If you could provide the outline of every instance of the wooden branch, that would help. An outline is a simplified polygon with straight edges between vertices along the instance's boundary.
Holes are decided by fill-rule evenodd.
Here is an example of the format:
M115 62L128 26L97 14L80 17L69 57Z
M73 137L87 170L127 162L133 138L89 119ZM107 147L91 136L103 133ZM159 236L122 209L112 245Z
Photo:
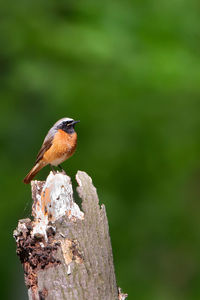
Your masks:
M108 224L104 204L100 208L98 198L95 187L93 186L91 178L84 172L78 171L76 178L78 186L77 190L82 202L83 213L74 201L71 180L66 174L60 173L53 174L51 171L47 178L46 182L32 181L32 194L33 200L32 213L34 220L27 219L19 220L18 226L14 233L17 245L17 253L24 268L25 282L28 289L29 299L36 300L48 299L51 300L76 300L97 300L109 300L124 299L128 296L122 293L117 287L114 269L112 251L109 234Z

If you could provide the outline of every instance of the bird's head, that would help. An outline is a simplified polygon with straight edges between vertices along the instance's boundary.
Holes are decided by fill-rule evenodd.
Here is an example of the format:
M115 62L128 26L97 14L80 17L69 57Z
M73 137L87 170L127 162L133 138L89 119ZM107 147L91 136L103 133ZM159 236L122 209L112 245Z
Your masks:
M70 118L63 118L58 121L57 121L55 125L56 129L61 129L66 132L70 134L74 133L75 132L74 127L76 123L80 122L79 120L75 121L74 119Z

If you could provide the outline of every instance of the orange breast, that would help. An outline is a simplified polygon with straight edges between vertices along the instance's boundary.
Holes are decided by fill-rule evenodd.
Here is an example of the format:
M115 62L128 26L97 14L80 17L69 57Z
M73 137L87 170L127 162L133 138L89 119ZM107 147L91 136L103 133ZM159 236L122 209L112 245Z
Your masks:
M48 163L52 163L53 165L55 160L55 165L57 165L61 163L68 158L73 154L76 148L77 140L77 134L74 132L73 134L69 134L64 131L60 129L59 129L55 135L53 140L52 145L45 153L43 157L43 161L44 160Z

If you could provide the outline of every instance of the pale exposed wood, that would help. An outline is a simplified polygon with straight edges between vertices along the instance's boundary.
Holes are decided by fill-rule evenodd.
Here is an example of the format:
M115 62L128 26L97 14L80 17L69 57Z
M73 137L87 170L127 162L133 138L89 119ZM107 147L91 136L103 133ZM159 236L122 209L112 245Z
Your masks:
M45 182L33 181L32 186L33 205L32 212L35 220L25 219L19 221L18 226L14 233L17 245L17 252L24 268L25 280L28 290L29 299L36 300L43 299L58 300L111 300L124 299L128 296L117 289L112 252L105 206L99 206L99 202L95 187L93 186L91 178L84 172L78 171L76 178L78 185L77 191L82 201L82 212L74 201L71 180L68 176L62 173L50 174Z

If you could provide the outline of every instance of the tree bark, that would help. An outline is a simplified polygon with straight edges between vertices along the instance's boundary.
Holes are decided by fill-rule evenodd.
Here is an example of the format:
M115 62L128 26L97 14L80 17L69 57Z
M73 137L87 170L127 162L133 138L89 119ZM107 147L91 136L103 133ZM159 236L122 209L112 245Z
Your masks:
M46 182L32 181L32 190L33 204L32 208L33 222L29 219L19 220L18 226L14 233L17 245L17 253L24 268L25 282L28 289L28 293L29 299L36 300L48 299L49 300L87 300L108 300L125 299L128 295L121 293L120 289L117 288L113 262L113 258L106 213L104 205L99 206L99 202L95 187L93 186L91 178L84 172L78 171L76 178L78 185L77 189L79 196L82 200L82 212L73 199L73 194L71 180L66 174L60 173L53 174L51 171L47 178Z

